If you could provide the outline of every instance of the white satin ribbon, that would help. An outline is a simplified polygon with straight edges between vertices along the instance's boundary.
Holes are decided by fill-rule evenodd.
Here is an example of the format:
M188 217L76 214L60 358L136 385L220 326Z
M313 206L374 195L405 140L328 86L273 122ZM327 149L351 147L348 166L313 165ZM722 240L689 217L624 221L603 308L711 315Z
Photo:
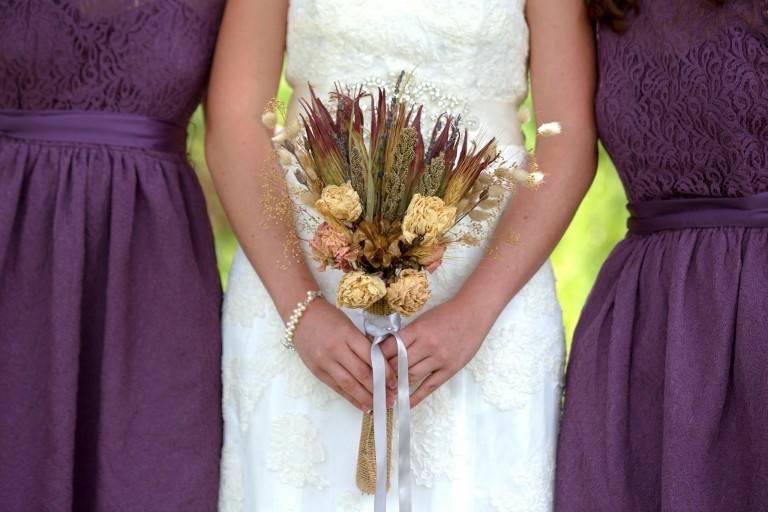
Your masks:
M398 383L397 396L398 418L398 468L399 512L411 512L410 463L410 390L408 376L408 359L405 344L399 334L401 327L401 318L399 314L393 314L386 317L386 324L377 324L378 318L366 316L364 326L366 334L374 337L371 348L374 394L374 443L376 455L376 477L375 512L386 512L387 486L387 442L386 383L385 360L380 344L391 336L395 338L397 345L397 371Z

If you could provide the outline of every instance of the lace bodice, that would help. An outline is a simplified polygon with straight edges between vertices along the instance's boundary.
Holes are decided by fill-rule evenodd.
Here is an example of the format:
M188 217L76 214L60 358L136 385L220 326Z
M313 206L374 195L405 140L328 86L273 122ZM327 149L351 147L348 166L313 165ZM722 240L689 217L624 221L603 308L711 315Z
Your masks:
M702 0L645 0L640 2L640 14L632 18L627 33L618 36L605 26L599 27L598 44L600 79L596 110L600 135L620 173L630 200L698 196L746 196L768 191L768 0L730 0L721 8Z
M48 110L53 109L96 110L139 114L185 124L200 99L207 77L223 0L0 0L0 109Z
M475 99L517 104L526 96L527 87L528 30L524 15L525 0L466 0L458 3L445 0L393 0L385 1L292 0L290 4L289 25L287 40L287 78L293 85L302 85L308 81L319 87L327 87L334 82L381 84L390 83L400 70L413 71L419 80L428 84L424 89L433 92L417 99L421 103L440 103L436 107L461 110L459 103L469 96Z

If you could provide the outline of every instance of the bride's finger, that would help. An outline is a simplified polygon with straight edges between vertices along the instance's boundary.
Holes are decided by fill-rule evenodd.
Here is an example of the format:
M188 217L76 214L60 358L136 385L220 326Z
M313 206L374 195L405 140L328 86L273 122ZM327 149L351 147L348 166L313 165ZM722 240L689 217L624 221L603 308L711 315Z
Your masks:
M395 338L390 336L390 337L380 344L381 349L385 359L389 360L396 359L397 355L397 346Z
M368 367L370 373L372 367L371 360L371 343L368 339L361 335L360 338L356 337L348 342L350 347L361 360L363 360ZM385 369L387 386L391 389L396 389L396 374L393 367L389 361L386 361Z
M439 369L439 364L434 358L427 358L409 368L409 380L412 385L418 385L428 377L432 373Z
M368 392L373 393L373 383L371 367L360 358L351 347L347 347L350 349L337 354L337 362L341 364L359 383L363 385Z
M423 339L416 339L408 348L408 364L410 368L433 356L432 350L424 341Z
M397 353L397 344L394 337L390 337L381 344L382 352L387 360L395 359L396 361ZM407 349L415 342L415 335L411 333L411 331L407 328L399 333Z
M366 411L371 410L373 406L373 396L350 372L337 362L332 364L326 371L331 376L335 383L339 386L356 401L361 404Z
M448 372L443 369L432 374L426 378L411 396L411 408L415 407L423 401L427 397L447 381L450 376Z
M317 378L333 390L357 409L363 412L368 412L368 409L361 404L350 395L343 390L333 379L329 374L319 369L315 374Z

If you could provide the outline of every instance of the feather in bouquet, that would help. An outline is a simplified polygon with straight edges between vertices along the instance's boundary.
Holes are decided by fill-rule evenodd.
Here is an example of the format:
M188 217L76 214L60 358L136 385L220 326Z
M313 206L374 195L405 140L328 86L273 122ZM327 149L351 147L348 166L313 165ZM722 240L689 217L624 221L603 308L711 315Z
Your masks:
M533 187L542 180L536 169L504 168L493 137L482 145L470 141L458 118L447 114L440 115L425 137L422 130L425 117L422 106L410 105L401 99L400 81L389 99L386 91L380 88L375 96L361 89L349 90L337 86L326 105L310 87L310 97L302 100L301 124L275 139L282 164L290 164L301 189L302 202L322 218L309 243L312 257L322 270L336 269L344 273L336 294L337 304L342 307L362 309L373 315L412 315L421 309L430 297L428 274L440 266L447 247L453 243L478 243L465 235L453 236L452 229L466 216L476 223L489 220L499 211L503 195L519 183ZM358 487L372 494L375 488L375 459L373 423L371 415L364 415L358 463ZM389 409L387 425L391 431L392 413Z

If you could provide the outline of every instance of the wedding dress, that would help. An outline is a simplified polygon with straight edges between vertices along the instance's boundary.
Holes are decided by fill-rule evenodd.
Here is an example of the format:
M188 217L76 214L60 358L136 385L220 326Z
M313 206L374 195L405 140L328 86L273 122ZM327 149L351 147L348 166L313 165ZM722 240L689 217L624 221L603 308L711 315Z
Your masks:
M506 307L472 362L412 411L412 457L413 510L419 512L550 512L564 350L562 321L552 271L548 262ZM528 30L524 16L524 0L386 0L293 0L290 4L287 44L287 77L295 89L294 99L307 94L307 81L323 96L337 83L385 86L390 93L401 69L414 73L407 92L412 101L423 104L430 120L445 111L461 113L471 136L495 135L507 163L522 162L525 154L516 110L527 93ZM236 253L224 306L223 405L225 423L220 512L373 512L373 497L358 492L354 475L362 414L309 373L296 353L283 348L280 342L284 327L267 292L242 252ZM450 299L485 254L483 245L473 247L451 246L442 266L430 278L433 295L428 308ZM315 272L323 292L332 300L340 272ZM393 470L388 511L397 511L397 472ZM360 326L362 313L348 310L348 315ZM467 320L473 317L473 304L467 304Z

